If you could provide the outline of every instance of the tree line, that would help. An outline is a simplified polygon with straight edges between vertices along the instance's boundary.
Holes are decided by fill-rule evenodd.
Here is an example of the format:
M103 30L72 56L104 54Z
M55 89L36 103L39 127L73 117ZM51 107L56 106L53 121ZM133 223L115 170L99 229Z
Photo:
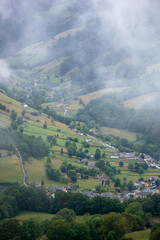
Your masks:
M135 200L131 199L121 204L118 199L98 198L90 199L83 195L59 192L55 195L55 199L49 199L45 202L43 190L39 189L22 187L15 187L5 190L3 197L7 197L3 200L4 202L8 196L7 205L12 194L12 201L15 197L15 203L22 209L28 210L29 205L23 205L29 201L32 207L34 201L40 199L37 203L42 206L42 201L45 207L44 209L35 209L38 211L50 209L46 207L49 202L53 208L53 201L59 205L55 212L49 210L49 212L55 213L51 221L47 220L39 222L33 219L23 220L20 222L15 219L7 219L0 222L0 240L21 239L31 240L39 238L45 235L47 240L69 240L67 239L76 240L120 240L118 239L128 240L123 236L128 232L139 231L151 226L150 225L150 220L151 214L147 211L145 211L146 206L152 204L150 208L159 201L159 195L149 197L146 199L141 199ZM86 206L85 205L84 199L95 205L92 206L93 213L85 223L78 223L76 220L77 210L80 205ZM160 227L157 225L152 228L151 233L150 240L157 240L160 234ZM25 196L19 201L22 196L22 190ZM75 208L71 208L71 202ZM36 211L33 207L30 211ZM88 208L86 213L88 213L89 205L88 203Z
M97 196L94 198L90 198L84 194L78 193L66 192L55 192L55 198L46 197L46 193L43 188L37 188L30 186L28 187L16 185L17 186L11 186L4 190L0 192L0 219L16 216L20 211L26 211L47 212L56 214L57 212L66 207L73 210L78 215L82 215L86 213L90 213L91 215L96 214L107 214L113 212L122 213L127 208L129 204L138 203L139 206L141 206L141 212L146 213L150 213L154 216L160 216L160 208L159 204L160 198L160 194L155 194L146 198L142 199L138 198L139 199L131 199L123 201L125 202L121 202L116 198L108 198Z

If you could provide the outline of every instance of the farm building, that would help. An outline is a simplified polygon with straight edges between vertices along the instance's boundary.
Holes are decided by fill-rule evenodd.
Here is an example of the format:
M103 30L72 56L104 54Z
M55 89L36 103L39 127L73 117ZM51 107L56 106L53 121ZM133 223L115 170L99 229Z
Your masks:
M22 103L22 105L24 108L28 108L28 105L26 103Z
M0 157L4 157L8 155L8 152L6 151L0 150Z
M122 152L124 153L119 153L119 158L124 159L126 159L131 158L129 159L134 158L135 158L135 153L133 152L128 153L126 152Z
M57 132L62 132L62 130L61 129L57 129Z
M113 153L110 157L112 158L110 159L119 159L119 156L114 154Z
M36 187L41 187L41 182L39 182L34 181L33 180L32 185Z
M81 173L76 173L77 179L81 179Z
M86 164L88 163L88 160L84 158L81 160L81 163Z
M86 143L91 142L93 141L90 139L84 139L84 142L88 142Z

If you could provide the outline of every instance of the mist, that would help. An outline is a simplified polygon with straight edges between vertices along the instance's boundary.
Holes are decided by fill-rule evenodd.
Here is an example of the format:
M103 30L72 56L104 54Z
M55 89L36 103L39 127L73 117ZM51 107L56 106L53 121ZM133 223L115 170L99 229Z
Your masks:
M96 44L93 43L92 50L95 51L95 56L91 59L92 63L89 65L90 71L93 71L94 81L102 80L104 87L114 85L124 85L129 82L128 77L128 71L130 74L129 79L141 78L142 85L147 81L148 73L148 68L150 67L150 75L154 72L153 81L155 86L159 86L159 81L155 75L159 77L159 68L152 68L151 66L158 63L160 55L159 48L160 41L159 32L159 25L160 17L159 13L160 5L158 1L144 0L129 0L131 1L124 0L120 1L104 0L80 1L72 0L68 1L46 0L34 1L29 0L25 1L19 0L0 0L0 19L1 29L0 44L1 42L0 54L3 59L1 62L1 76L6 79L10 77L10 70L6 67L5 62L13 67L8 60L3 57L16 56L20 56L24 54L19 51L27 46L41 42L41 45L32 48L29 52L25 52L25 55L40 56L44 55L44 59L43 63L65 55L69 47L72 53L72 57L76 62L78 54L79 61L84 62L88 62L88 53L86 49L90 47L90 42L87 43L87 35L86 37L85 50L80 41L74 49L74 44L70 43L70 39L66 40L67 44L57 47L57 43L53 40L56 35L69 29L83 26L90 35L95 33ZM126 79L125 83L122 83L121 79ZM79 47L79 52L77 55L77 46ZM92 31L89 30L92 25ZM46 42L46 46L42 45ZM114 60L110 59L114 56Z

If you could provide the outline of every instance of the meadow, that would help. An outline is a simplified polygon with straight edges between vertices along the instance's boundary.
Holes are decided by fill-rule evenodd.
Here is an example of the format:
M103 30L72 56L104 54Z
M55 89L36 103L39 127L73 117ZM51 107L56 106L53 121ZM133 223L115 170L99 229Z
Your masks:
M102 133L111 134L118 137L128 139L130 141L136 141L136 133L132 132L127 131L129 130L123 129L112 128L106 127L101 127L100 129Z
M15 155L11 155L13 156L0 157L0 182L9 182L14 183L16 182L21 183L22 181L22 174L20 166L19 158Z
M55 215L53 214L38 212L31 212L27 211L23 211L21 212L15 217L12 218L15 219L16 219L20 221L27 220L31 218L37 220L35 221L41 222L47 220L51 221L52 219ZM76 222L81 223L83 223L89 220L91 216L88 214L87 214L80 216L76 216Z
M148 229L144 231L139 231L126 234L125 236L129 238L129 237L132 238L134 239L132 240L149 240L151 230L149 229Z

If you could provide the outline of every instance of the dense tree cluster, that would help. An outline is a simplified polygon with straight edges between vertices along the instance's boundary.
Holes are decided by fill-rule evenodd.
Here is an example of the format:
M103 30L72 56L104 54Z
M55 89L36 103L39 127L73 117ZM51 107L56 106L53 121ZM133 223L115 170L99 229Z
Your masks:
M116 198L106 198L98 196L91 199L87 196L80 193L75 194L70 192L55 192L55 198L50 198L46 196L46 192L41 188L30 187L20 186L16 186L11 186L0 192L0 219L16 216L19 211L26 211L49 212L55 214L61 210L64 209L60 215L65 218L73 216L73 215L66 214L65 208L71 209L78 215L82 215L86 213L95 214L107 214L113 212L122 214L116 215L118 214L113 215L113 220L117 216L127 218L127 223L125 223L125 227L131 231L140 230L144 228L144 226L149 226L149 219L150 215L155 216L160 216L160 207L159 203L160 199L160 195L156 194L143 199L132 199L126 200L122 203ZM57 219L62 218L59 215Z
M146 163L140 163L136 162L133 164L134 163L129 163L128 168L129 170L134 171L135 171L141 174L145 172L143 171L146 171L148 168L148 164Z
M48 155L49 153L49 146L43 141L42 137L35 138L37 137L33 136L35 135L31 136L18 132L17 135L18 144L18 148L24 160L28 160L29 157L33 157L38 159L43 158L43 157Z
M47 107L43 109L43 112L49 116L51 116L53 119L66 124L69 125L71 123L72 119L70 118L65 117L57 114L54 110L52 110L48 107Z
M84 179L88 179L89 176L96 176L96 174L100 174L100 170L97 169L87 170L87 168L82 167L78 167L69 163L69 165L67 162L63 162L61 166L60 167L60 168L63 173L68 173L66 174L70 177L74 175L75 176L74 179L77 180L77 177L75 175L76 173L80 173L81 174L81 178ZM74 182L76 181L72 181L73 178L71 178L71 181Z
M52 136L47 136L47 140L50 144L51 148L52 146L57 144L57 141L55 136L51 135Z
M69 209L65 208L59 211L53 218L51 221L46 220L41 222L39 222L33 219L23 220L20 222L15 219L6 220L0 222L0 239L3 240L18 239L22 239L33 240L41 237L46 234L45 239L50 240L99 240L103 239L110 240L129 239L122 236L124 236L126 232L144 230L145 222L142 217L136 214L126 213L128 212L118 213L112 212L104 215L96 214L92 216L84 223L77 223L76 218L75 212ZM151 231L150 240L155 240L159 239L160 233L159 225L155 225Z
M33 211L48 212L49 210L49 200L46 196L45 192L41 189L33 187L17 186L19 185L15 186L12 186L8 188L4 191L0 192L0 219L9 218L7 217L12 217L18 214L19 211L25 211L23 210Z
M45 164L46 170L46 174L49 179L59 182L62 182L67 184L68 183L67 179L63 177L60 171L60 170L54 168L51 162L51 159L49 158L47 158L46 165Z
M7 111L6 106L0 103L0 110L5 111Z

